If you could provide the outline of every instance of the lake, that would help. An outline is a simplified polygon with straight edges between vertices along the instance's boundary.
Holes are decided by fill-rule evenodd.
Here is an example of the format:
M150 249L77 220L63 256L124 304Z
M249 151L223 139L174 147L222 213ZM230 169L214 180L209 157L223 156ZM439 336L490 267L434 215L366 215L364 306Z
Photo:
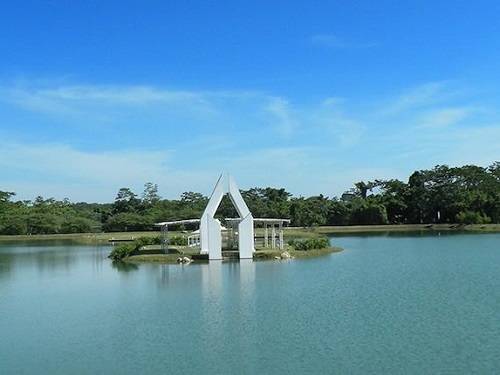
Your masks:
M500 234L431 234L393 234L334 236L331 243L346 248L344 252L320 258L288 261L194 264L185 266L149 264L115 266L106 257L110 249L106 246L85 246L68 243L0 243L0 374L181 374L257 374L318 373L492 374L500 372Z

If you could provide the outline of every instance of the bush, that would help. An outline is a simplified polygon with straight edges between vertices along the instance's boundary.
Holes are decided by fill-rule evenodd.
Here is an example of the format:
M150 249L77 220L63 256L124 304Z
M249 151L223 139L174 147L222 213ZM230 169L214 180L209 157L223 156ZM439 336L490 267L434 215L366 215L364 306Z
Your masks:
M138 237L134 242L137 246L137 250L144 246L151 245L158 245L162 243L162 239L161 236L153 236L151 237Z
M182 236L175 236L169 239L169 244L176 246L187 246L187 238Z
M130 244L125 244L117 246L113 249L108 257L116 261L121 260L138 252L143 246L150 245L161 244L161 236L156 236L152 237L140 237L134 240L134 242Z
M458 214L457 214L456 218L459 223L466 224L486 224L491 222L491 219L486 215L481 214L480 212L468 211L463 211Z
M386 209L383 205L365 201L357 202L354 205L350 215L350 225L374 225L387 224L387 213Z
M95 221L82 217L70 217L65 219L65 220L61 225L60 229L61 233L87 233L92 231L92 228L98 226L99 223Z
M137 250L137 245L134 243L130 244L125 244L119 245L113 248L113 249L108 257L114 261L118 261L122 260L127 257L133 255Z
M108 257L115 261L122 260L127 257L133 255L137 254L140 249L145 246L150 245L160 245L162 242L162 236L153 236L151 237L139 237L129 244L125 244L117 246L113 249ZM168 241L172 245L176 245L183 246L187 245L187 238L180 236L174 236Z
M324 237L319 238L301 239L294 239L288 242L290 246L292 246L295 250L302 251L306 251L315 249L319 249L326 248L330 246L328 239Z

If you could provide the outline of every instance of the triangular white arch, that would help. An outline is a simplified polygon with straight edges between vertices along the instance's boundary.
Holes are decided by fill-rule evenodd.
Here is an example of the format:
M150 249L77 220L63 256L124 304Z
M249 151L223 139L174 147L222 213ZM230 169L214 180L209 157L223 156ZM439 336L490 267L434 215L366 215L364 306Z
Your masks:
M244 200L233 177L227 174L222 174L219 178L212 193L201 219L200 224L200 242L202 254L208 254L210 260L218 260L222 259L222 249L221 226L219 221L213 218L225 194L228 194L241 219L238 228L238 243L240 259L252 259L254 251L254 230L253 217Z

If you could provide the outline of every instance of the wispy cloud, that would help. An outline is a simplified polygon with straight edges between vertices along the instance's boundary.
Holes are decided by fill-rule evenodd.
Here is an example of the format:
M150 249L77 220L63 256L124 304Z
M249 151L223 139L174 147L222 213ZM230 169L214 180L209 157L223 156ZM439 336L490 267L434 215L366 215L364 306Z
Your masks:
M456 84L443 81L426 83L373 101L341 97L334 91L330 96L306 103L262 92L232 91L179 91L150 86L122 86L46 84L42 87L26 85L0 86L0 172L2 179L0 190L15 190L28 199L39 193L60 198L67 196L72 199L110 201L119 187L128 186L139 191L145 181L158 182L164 196L174 197L186 189L208 193L217 175L224 170L235 174L242 187L274 185L286 187L296 194L340 194L358 180L385 177L403 177L412 170L430 167L437 163L485 163L498 159L497 145L491 140L500 137L500 117L493 106L488 106Z
M465 95L465 91L463 89L459 89L449 81L437 81L433 82L428 82L405 90L400 94L394 97L390 97L388 101L382 105L380 112L385 115L397 115L412 110L416 110L442 104L449 105L448 103L452 100Z
M474 110L468 107L452 107L450 108L442 108L425 113L419 121L421 127L426 128L446 127L448 126L457 124L463 121L473 114Z
M145 86L111 86L89 85L69 85L50 88L14 85L14 87L8 86L0 87L0 100L12 103L28 110L55 115L83 114L92 107L118 106L123 107L131 106L138 107L161 105L167 108L184 107L188 106L193 111L201 112L205 114L210 113L213 109L210 104L208 93L184 91L162 90Z
M83 151L64 144L22 144L1 142L0 147L0 167L4 176L3 185L19 192L29 191L29 195L38 194L60 198L69 197L75 200L94 200L101 201L110 200L120 187L127 186L139 191L145 182L154 181L161 184L166 194L175 196L191 186L195 189L201 189L204 182L209 182L213 175L202 170L185 171L181 168L174 168L174 151L136 150L92 151ZM50 186L52 190L43 190L43 186Z
M269 103L266 109L275 118L270 121L272 121L272 125L281 135L285 137L289 137L292 135L299 125L297 120L297 116L293 114L289 104L285 99L281 98L273 98Z
M287 140L300 136L308 129L326 128L333 130L331 134L337 134L347 127L352 128L347 117L338 113L341 102L341 98L331 97L306 107L294 105L286 98L259 92L239 91L178 91L148 86L65 85L58 83L54 88L47 85L40 87L24 83L19 85L8 85L0 86L0 102L20 109L49 117L65 127L74 126L101 131L105 128L111 131L140 125L144 131L158 131L159 126L172 131L181 142L193 141L193 136L215 137L236 131L271 140L276 137Z

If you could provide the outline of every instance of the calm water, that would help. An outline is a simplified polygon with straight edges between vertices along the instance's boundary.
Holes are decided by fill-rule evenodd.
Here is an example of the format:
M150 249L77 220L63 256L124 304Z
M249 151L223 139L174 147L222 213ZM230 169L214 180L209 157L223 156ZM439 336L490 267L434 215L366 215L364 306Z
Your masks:
M334 243L347 249L343 253L304 261L175 265L149 265L114 267L106 257L109 248L61 244L0 244L0 374L140 374L209 373L213 374L346 373L410 373L491 374L500 373L500 234L408 235L392 236L349 236L332 238Z

